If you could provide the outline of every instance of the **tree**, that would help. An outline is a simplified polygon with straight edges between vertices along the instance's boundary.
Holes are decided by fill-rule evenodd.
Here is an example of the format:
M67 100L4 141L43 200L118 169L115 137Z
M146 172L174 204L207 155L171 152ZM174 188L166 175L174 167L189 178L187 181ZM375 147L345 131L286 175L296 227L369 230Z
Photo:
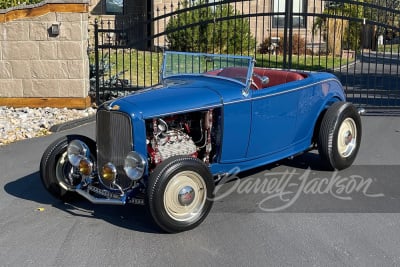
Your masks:
M205 42L199 42L207 37L208 33L204 31L204 25L201 25L201 20L206 21L210 19L211 9L208 7L203 7L201 8L197 8L191 11L185 11L181 12L178 10L178 14L170 19L168 23L166 28L167 34L167 40L168 40L170 49L180 51L207 51ZM184 11L188 6L188 2L184 2L183 5Z
M329 52L335 55L340 55L343 48L357 50L360 48L360 41L361 24L355 20L350 20L345 18L362 18L363 10L363 6L360 6L353 4L344 3L344 4L333 5L326 7L323 13L328 16L324 16L318 17L313 25L314 31L321 30L327 43L328 52Z
M328 45L328 51L336 55L340 54L342 48L348 49L359 50L361 46L361 33L363 21L372 27L375 33L385 35L387 39L393 38L398 31L400 24L399 18L400 0L365 0L360 2L348 3L339 3L328 6L323 13L328 16L320 16L314 24L314 30L320 29L324 34L325 39Z
M383 27L381 26L377 27L377 33L379 34L386 35L389 39L393 37L398 30L393 30L393 28L400 28L399 14L400 4L400 0L365 0L366 3L372 4L372 7L369 6L364 8L364 17L368 18L368 19L377 23L386 25L389 27Z
M23 1L19 0L2 0L0 3L0 9L4 9L20 5L21 4L27 4L27 5L31 4L35 4L40 2L44 0L27 0Z
M167 39L169 43L169 48L173 50L184 51L192 51L214 53L243 54L254 50L255 46L255 40L250 31L250 24L248 19L244 18L237 18L241 14L228 4L221 4L212 8L204 4L201 0L194 9L188 10L188 4L186 1L183 5L184 8L175 16L170 19L166 28L167 34Z

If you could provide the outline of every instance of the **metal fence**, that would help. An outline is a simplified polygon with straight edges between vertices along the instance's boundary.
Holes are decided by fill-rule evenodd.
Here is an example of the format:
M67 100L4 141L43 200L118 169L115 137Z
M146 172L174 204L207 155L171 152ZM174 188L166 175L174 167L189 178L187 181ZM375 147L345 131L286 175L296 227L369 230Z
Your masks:
M308 0L284 0L198 1L191 0L183 3L152 5L147 13L119 15L112 20L96 20L94 27L93 53L91 57L91 91L97 103L135 91L158 83L163 50L169 50L248 55L252 55L256 60L256 66L309 71L326 71L335 73L343 83L348 100L358 105L374 109L396 109L400 107L400 1L386 0L357 1L345 0L332 1Z

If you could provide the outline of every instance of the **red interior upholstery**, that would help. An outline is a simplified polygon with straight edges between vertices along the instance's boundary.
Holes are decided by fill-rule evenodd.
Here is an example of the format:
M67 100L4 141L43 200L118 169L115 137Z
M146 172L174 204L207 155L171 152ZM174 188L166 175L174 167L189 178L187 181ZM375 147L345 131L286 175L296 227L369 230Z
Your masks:
M222 71L217 74L217 76L222 76L231 78L241 80L245 83L246 83L248 69L243 67L227 67L229 68L224 68ZM258 78L253 76L253 82L251 86L251 88L256 90L262 88L261 80Z
M277 85L299 80L306 78L306 74L290 71L259 68L254 68L254 73L258 75L253 75L253 80L252 89L260 89L270 87ZM244 83L247 76L247 68L239 67L229 67L224 69L215 71L208 72L207 74L212 75L222 76L237 79L244 79ZM262 76L266 76L269 78L269 82L267 84L263 85L259 77L264 77Z
M223 69L215 69L217 70L213 70L211 71L205 72L205 74L210 75L214 75L218 76L219 74L222 70Z
M216 75L221 76L237 79L244 78L245 81L247 77L247 68L239 67L227 67L229 68L225 68Z
M269 83L263 86L259 86L259 88L264 88L273 86L293 81L300 80L304 79L307 75L291 71L279 70L275 70L260 68L254 68L254 73L262 77L263 76L267 76L269 79Z

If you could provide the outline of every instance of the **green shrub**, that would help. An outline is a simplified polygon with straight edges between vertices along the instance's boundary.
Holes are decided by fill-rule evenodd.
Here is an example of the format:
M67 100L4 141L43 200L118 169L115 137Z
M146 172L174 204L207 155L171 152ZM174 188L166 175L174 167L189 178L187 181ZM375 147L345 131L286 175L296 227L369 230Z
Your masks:
M28 5L31 4L35 4L40 2L44 0L41 0L8 0L2 0L0 3L0 9L4 9L20 5L24 4Z
M255 39L252 35L250 29L250 24L248 18L235 18L235 16L240 16L240 13L234 9L230 4L222 4L212 7L201 7L185 12L180 13L170 19L166 28L167 32L167 39L169 43L169 48L178 51L186 51L231 54L244 54L254 52L255 44ZM204 2L200 1L197 5L201 6ZM188 3L184 3L184 8L188 7ZM233 17L230 19L225 19L228 17Z

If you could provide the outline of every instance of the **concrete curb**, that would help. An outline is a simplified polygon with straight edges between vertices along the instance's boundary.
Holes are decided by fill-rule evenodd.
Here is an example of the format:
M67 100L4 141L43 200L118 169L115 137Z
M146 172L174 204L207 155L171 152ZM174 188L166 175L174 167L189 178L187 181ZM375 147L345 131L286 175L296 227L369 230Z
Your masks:
M92 115L87 117L74 120L59 124L54 125L50 127L49 131L53 132L53 133L71 129L85 124L88 123L92 122L96 120L96 115Z

